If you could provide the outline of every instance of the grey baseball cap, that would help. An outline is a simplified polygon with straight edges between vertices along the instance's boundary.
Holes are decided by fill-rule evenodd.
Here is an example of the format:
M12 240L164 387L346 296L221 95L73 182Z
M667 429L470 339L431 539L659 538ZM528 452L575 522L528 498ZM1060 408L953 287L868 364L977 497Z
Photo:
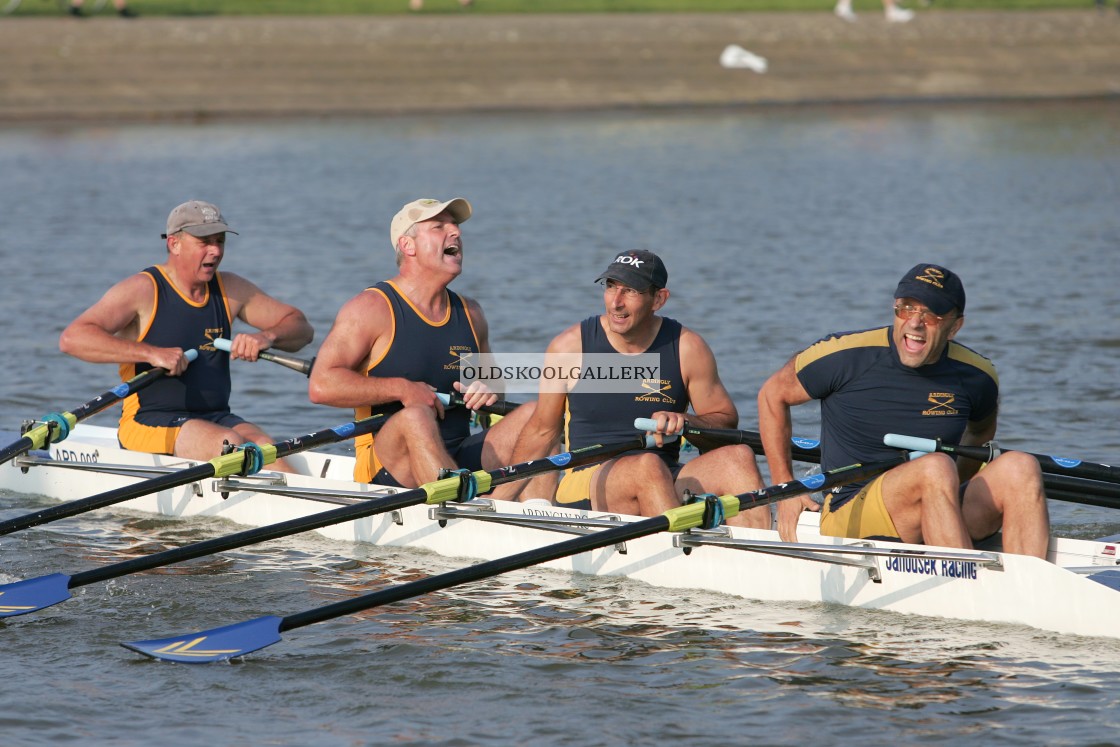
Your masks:
M179 205L173 209L168 217L166 231L161 237L165 239L169 236L182 231L199 238L225 232L237 234L237 232L230 229L217 206L203 201L192 200Z

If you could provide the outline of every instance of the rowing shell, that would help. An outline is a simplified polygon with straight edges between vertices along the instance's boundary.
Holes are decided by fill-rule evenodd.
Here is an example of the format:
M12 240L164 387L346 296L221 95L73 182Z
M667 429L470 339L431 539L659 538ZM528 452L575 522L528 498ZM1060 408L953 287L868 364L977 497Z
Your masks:
M725 527L711 531L693 530L679 534L659 534L546 564L552 569L595 575L622 575L660 587L709 590L760 601L815 602L971 621L1019 624L1067 634L1120 638L1120 537L1097 541L1053 538L1048 562L994 550L968 551L876 541L857 541L819 536L815 514L805 514L799 527L799 543L782 543L774 531ZM490 560L553 544L560 533L582 534L638 518L482 499L467 502L413 507L316 530L331 539L424 549L450 557ZM394 493L395 489L352 482L354 457L308 451L286 458L301 475L262 472L255 476L205 480L122 503L120 507L171 516L216 516L249 526L263 526ZM114 429L79 424L66 441L16 459L0 468L0 489L69 501L113 489L195 464L178 458L120 450Z

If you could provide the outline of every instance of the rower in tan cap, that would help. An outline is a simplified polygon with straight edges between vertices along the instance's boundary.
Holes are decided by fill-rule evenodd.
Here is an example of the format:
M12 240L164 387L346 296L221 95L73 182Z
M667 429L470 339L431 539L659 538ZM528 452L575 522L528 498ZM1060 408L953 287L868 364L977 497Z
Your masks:
M487 321L478 302L448 290L449 285L463 270L464 252L461 225L473 215L470 203L461 197L449 200L421 199L405 204L391 221L390 236L399 271L395 278L367 287L343 306L319 352L310 380L310 399L317 404L354 408L359 419L378 412L392 414L377 436L357 439L356 481L413 487L436 479L441 468L493 469L507 464L517 434L529 415L533 405L521 407L484 432L470 435L470 410L495 402L498 396L477 382L464 392L460 384L460 355L490 352ZM446 409L436 394L462 391L468 408Z

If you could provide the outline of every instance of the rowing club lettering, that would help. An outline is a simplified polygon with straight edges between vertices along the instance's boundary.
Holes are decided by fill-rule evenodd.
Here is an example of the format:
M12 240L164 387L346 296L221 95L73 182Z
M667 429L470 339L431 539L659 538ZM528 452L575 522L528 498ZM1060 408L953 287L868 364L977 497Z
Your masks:
M909 556L889 557L884 564L887 570L904 573L938 576L957 579L977 580L978 568L977 563L970 561L960 561L942 560Z
M84 452L58 448L53 449L54 459L65 462L94 463L99 462L99 454L96 450L92 452Z

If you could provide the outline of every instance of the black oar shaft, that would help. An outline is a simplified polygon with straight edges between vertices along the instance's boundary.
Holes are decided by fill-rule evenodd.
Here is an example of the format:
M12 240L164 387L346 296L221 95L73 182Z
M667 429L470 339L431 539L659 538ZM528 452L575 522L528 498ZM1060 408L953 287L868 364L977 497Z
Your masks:
M432 494L423 487L391 495L376 497L361 503L350 505L279 523L223 536L75 574L70 578L69 589L245 546L393 511L426 502ZM490 471L491 485L497 485L559 469L563 466L582 466L640 447L643 442L637 440L623 444L594 446L573 453L572 461L562 466L549 459L534 460Z
M698 444L706 439L724 444L740 444L747 445L759 453L763 448L761 435L756 432L734 429L701 428L692 426L686 426L683 435L691 441ZM791 447L791 457L795 460L807 463L819 463L821 457L819 448L805 448L793 443Z
M1036 459L1044 475L1053 475L1082 478L1115 483L1120 482L1120 468L1105 464L1088 462L1076 459L1061 458L1027 452L1023 452ZM891 433L884 436L884 442L888 445L900 448L913 449L929 452L941 452L983 462L991 461L999 453L994 444L982 446L947 444L939 440L914 437Z
M20 530L36 526L112 505L163 490L171 489L198 480L214 476L215 466L210 463L205 463L174 473L157 477L90 497L53 506L2 522L0 522L0 536Z
M180 636L121 644L153 658L192 663L221 660L242 656L280 641L282 632L489 577L666 531L674 532L719 524L723 515L734 515L742 507L759 505L802 493L855 481L892 467L909 457L904 453L897 458L871 465L857 465L735 496L713 496L672 509L659 516L620 525L551 545L480 563L475 565L283 617L269 615L245 622ZM57 587L58 577L44 577L39 584L45 587ZM49 604L66 597L53 588L54 594Z
M1046 475L1083 478L1093 480L1113 482L1120 482L1120 467L1103 464L1073 460L1059 460L1051 456L1026 452L1036 459L1039 463L1042 472ZM959 446L945 446L941 449L947 453L951 453L975 460L986 461L990 454L989 449L985 447Z
M1120 506L1120 485L1112 483L1062 475L1045 474L1043 478L1044 487L1048 497L1055 498L1060 495L1074 497L1064 497L1059 499L1074 502L1084 502L1093 505L1105 505ZM1104 500L1107 504L1099 502Z
M282 632L448 588L454 586L491 577L599 548L665 531L669 528L669 519L663 515L601 531L555 544L399 585L366 595L287 616L282 619L278 629Z
M75 418L80 421L101 411L121 400L141 390L167 375L167 370L160 368L152 368L140 374L70 411Z
M320 622L462 584L666 531L683 531L701 526L704 513L704 504L693 504L673 509L661 515L586 535L539 548L375 592L352 599L283 617L278 628L280 632ZM908 460L910 455L901 451L899 457L869 464L856 464L811 477L775 485L733 496L721 496L719 500L736 505L738 511L769 504L801 494L870 478Z
M246 546L313 530L327 526L396 510L423 502L427 496L419 489L386 496L381 496L362 503L342 507L279 523L219 537L81 572L73 575L68 588L74 588Z
M152 368L80 405L62 415L75 424L101 411L149 385L166 375L166 370L159 368ZM47 438L50 434L50 426L44 423L12 444L0 450L0 465L32 449L43 447L47 442ZM189 351L197 357L197 351Z
M0 464L5 463L18 456L30 450L36 446L35 441L25 436L14 442L0 451Z
M1097 496L1074 491L1070 491L1058 489L1047 489L1046 494L1048 498L1055 500L1105 508L1116 509L1120 509L1120 499L1103 496Z
M17 531L123 502L149 494L182 486L201 479L239 474L245 459L243 452L234 452L188 468L86 498L60 504L0 523L0 536ZM277 459L322 445L377 431L387 418L379 415L356 422L295 437L262 447L265 465Z
M761 453L763 447L761 435L757 432L735 429L713 428L698 426L686 421L681 434L699 448L703 449L705 442L726 445L740 444L749 446L757 453ZM821 458L819 444L815 439L791 438L791 457L798 461L809 463L819 463ZM656 421L648 418L638 418L634 424L636 428L652 431L656 429Z

